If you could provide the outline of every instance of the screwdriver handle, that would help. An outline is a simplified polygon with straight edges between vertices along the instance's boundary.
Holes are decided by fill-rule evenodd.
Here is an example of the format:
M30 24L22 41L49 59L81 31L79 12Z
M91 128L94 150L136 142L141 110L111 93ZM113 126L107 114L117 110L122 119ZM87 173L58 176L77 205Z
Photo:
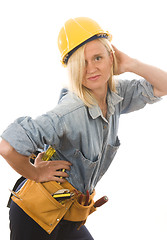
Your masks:
M55 149L50 146L49 146L45 153L44 154L42 158L43 161L47 161L50 160L50 159L52 156L56 151Z
M94 203L94 207L99 207L103 205L104 204L109 200L107 196L104 196L98 200Z

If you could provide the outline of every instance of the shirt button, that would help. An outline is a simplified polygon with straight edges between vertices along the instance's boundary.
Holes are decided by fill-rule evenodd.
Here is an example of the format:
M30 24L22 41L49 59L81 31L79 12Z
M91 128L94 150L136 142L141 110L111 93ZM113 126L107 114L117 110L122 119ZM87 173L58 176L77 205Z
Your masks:
M104 124L103 129L106 129L107 127L107 125L105 125Z

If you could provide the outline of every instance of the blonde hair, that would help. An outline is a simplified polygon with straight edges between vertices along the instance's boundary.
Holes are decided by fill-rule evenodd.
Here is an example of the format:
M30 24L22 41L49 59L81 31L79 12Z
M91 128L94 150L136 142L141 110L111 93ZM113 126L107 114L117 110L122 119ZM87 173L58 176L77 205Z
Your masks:
M67 66L69 75L70 85L70 90L74 93L84 102L86 106L90 107L93 105L97 105L97 102L93 94L89 89L82 85L82 81L85 67L85 60L84 53L85 45L84 45L79 48L79 49L75 51L69 59ZM115 82L114 77L114 73L118 72L117 71L117 63L113 48L108 40L103 38L99 38L98 40L105 46L109 54L112 52L113 56L113 63L111 69L111 75L109 80L108 81L108 85L111 91L116 92Z

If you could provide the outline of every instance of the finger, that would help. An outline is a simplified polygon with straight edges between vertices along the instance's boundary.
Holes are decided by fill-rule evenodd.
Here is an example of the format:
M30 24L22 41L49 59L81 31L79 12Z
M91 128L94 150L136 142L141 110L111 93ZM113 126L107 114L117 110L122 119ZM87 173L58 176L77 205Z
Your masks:
M112 43L112 47L115 51L118 50Z
M67 181L66 180L65 178L61 178L58 176L52 175L48 176L49 175L45 176L44 176L39 179L40 180L36 182L45 182L54 181L62 183Z
M56 171L54 174L54 176L62 177L65 178L70 176L65 172L60 171Z
M51 180L57 181L55 182L61 183L66 182L66 179L57 177L55 177Z
M39 153L36 158L34 164L39 162L43 161L42 158L44 156L44 152L40 153Z
M53 159L53 163L54 162L58 164L62 164L70 166L72 165L72 163L68 161L62 160L56 160L54 161Z
M38 159L42 159L43 155L44 157L45 152L42 152L38 154L37 157Z
M60 163L60 164L55 163L51 163L50 166L51 168L52 166L55 170L59 170L64 169L70 171L70 169L71 169L69 165L65 165Z

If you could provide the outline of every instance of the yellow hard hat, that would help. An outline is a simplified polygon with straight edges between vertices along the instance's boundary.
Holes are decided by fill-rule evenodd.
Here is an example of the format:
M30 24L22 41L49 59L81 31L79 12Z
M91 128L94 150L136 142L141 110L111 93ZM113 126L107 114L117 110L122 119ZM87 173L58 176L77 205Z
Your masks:
M71 56L74 51L75 51L84 44L89 41L99 38L106 38L110 40L112 39L112 37L108 32L103 30L96 21L86 17L79 17L77 18L68 20L61 29L58 36L58 46L61 54L62 62L62 63L66 65L70 56Z

